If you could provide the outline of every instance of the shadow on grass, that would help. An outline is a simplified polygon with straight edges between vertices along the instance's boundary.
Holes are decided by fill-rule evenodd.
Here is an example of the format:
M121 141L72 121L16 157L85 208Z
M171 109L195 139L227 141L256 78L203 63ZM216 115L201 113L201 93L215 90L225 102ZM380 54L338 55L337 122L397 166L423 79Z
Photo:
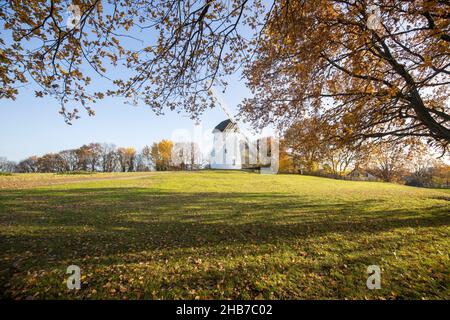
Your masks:
M304 239L313 239L332 234L345 235L372 234L402 228L436 227L450 224L447 205L436 205L419 208L393 208L379 199L368 199L360 201L342 201L326 199L310 199L294 194L252 193L177 193L145 188L88 188L64 190L24 190L2 191L0 198L0 226L3 231L0 237L2 255L15 258L0 263L3 274L3 283L7 283L13 272L25 272L31 269L44 269L91 257L97 257L96 264L119 264L124 262L124 254L128 263L134 263L146 258L139 253L155 250L170 252L170 258L184 260L187 254L184 249L199 248L217 257L226 257L233 246L284 245ZM192 277L202 277L207 283L208 275L193 275L178 283L193 281ZM211 271L211 278L220 278L216 271ZM243 251L234 254L252 254Z
M92 255L89 245L99 241L109 243L109 247L99 248L93 252L111 255L126 252L132 247L134 251L158 248L189 247L240 242L248 244L268 243L304 237L315 237L327 233L344 233L377 232L406 227L427 227L450 224L450 219L445 206L434 206L417 209L375 209L383 201L379 199L358 201L334 202L324 199L311 201L296 195L255 193L170 193L140 188L107 188L101 189L43 190L3 192L0 198L0 224L12 231L5 237L16 247L28 250L29 246L56 247L64 253L83 248L88 255Z

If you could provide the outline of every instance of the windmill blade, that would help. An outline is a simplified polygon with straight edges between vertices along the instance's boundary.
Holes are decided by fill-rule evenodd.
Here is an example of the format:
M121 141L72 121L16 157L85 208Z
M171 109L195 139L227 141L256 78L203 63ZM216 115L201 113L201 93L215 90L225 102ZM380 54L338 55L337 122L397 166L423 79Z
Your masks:
M234 123L236 123L235 119L234 118L229 112L223 105L223 104L219 102L219 104L221 108L229 119Z
M235 123L236 123L234 116L232 116L228 109L224 104L221 97L218 95L216 93L213 87L212 89L211 87L211 91L216 101L219 105L222 110L229 119Z
M248 142L249 139L245 136L239 126L238 121L235 120L234 116L230 113L229 109L225 106L225 103L223 103L223 99L218 95L216 93L214 89L215 88L211 88L211 91L215 99L221 108L222 110L228 118L229 119L236 125L236 131L240 133L245 139Z

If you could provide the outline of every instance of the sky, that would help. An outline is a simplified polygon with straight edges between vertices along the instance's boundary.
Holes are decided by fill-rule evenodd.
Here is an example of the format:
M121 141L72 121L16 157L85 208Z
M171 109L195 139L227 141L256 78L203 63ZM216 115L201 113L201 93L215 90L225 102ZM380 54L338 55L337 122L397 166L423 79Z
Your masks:
M21 91L16 101L0 99L0 157L5 157L14 161L19 161L29 156L34 155L40 156L44 154L79 147L90 142L112 143L119 147L134 147L139 150L144 146L163 139L170 139L176 130L187 130L193 134L195 122L186 114L168 111L163 115L157 116L148 106L142 105L135 106L124 104L123 99L108 97L94 105L96 116L90 117L84 112L80 111L81 118L73 121L71 126L66 124L62 116L58 113L60 109L58 102L53 97L37 98L33 94L37 85L31 84ZM228 108L232 114L237 114L237 106L249 93L244 84L236 77L232 77L236 80L231 82L225 94L216 91L219 100ZM216 125L227 117L220 107L205 111L201 118L200 126L195 130L201 130L204 135L211 135L211 131Z

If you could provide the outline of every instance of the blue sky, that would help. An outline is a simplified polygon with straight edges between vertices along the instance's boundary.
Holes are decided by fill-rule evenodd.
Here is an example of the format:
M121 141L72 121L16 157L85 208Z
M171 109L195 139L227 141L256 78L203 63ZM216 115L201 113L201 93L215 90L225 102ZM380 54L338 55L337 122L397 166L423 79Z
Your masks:
M167 111L165 115L158 116L145 105L132 106L124 103L122 99L109 97L93 105L97 115L91 117L80 111L81 118L74 121L72 126L65 124L63 117L58 113L59 106L56 100L50 97L42 98L34 98L35 85L31 84L23 89L16 101L0 99L0 155L12 160L17 161L32 155L42 155L49 152L56 152L66 149L75 148L90 142L102 142L113 143L119 146L128 146L140 149L144 146L165 138L170 138L174 130L179 129L193 130L194 123L186 114ZM231 82L225 94L217 93L232 113L236 114L236 107L248 93L243 82L239 81L237 77L233 77L234 81ZM219 107L206 111L201 118L203 131L208 131L227 117Z

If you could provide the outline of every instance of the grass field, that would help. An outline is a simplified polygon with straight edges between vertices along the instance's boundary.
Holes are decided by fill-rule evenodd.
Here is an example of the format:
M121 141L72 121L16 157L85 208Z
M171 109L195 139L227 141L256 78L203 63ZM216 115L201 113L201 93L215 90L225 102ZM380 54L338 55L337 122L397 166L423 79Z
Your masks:
M94 299L210 299L214 298L253 299L426 299L450 297L450 192L422 189L382 183L340 181L314 177L286 175L269 176L240 172L189 172L77 175L73 176L39 174L0 176L0 293L2 298L25 299L57 298ZM71 291L66 288L66 268L73 264L80 266L82 275L82 290ZM381 266L381 290L368 290L366 286L366 267L373 264Z

